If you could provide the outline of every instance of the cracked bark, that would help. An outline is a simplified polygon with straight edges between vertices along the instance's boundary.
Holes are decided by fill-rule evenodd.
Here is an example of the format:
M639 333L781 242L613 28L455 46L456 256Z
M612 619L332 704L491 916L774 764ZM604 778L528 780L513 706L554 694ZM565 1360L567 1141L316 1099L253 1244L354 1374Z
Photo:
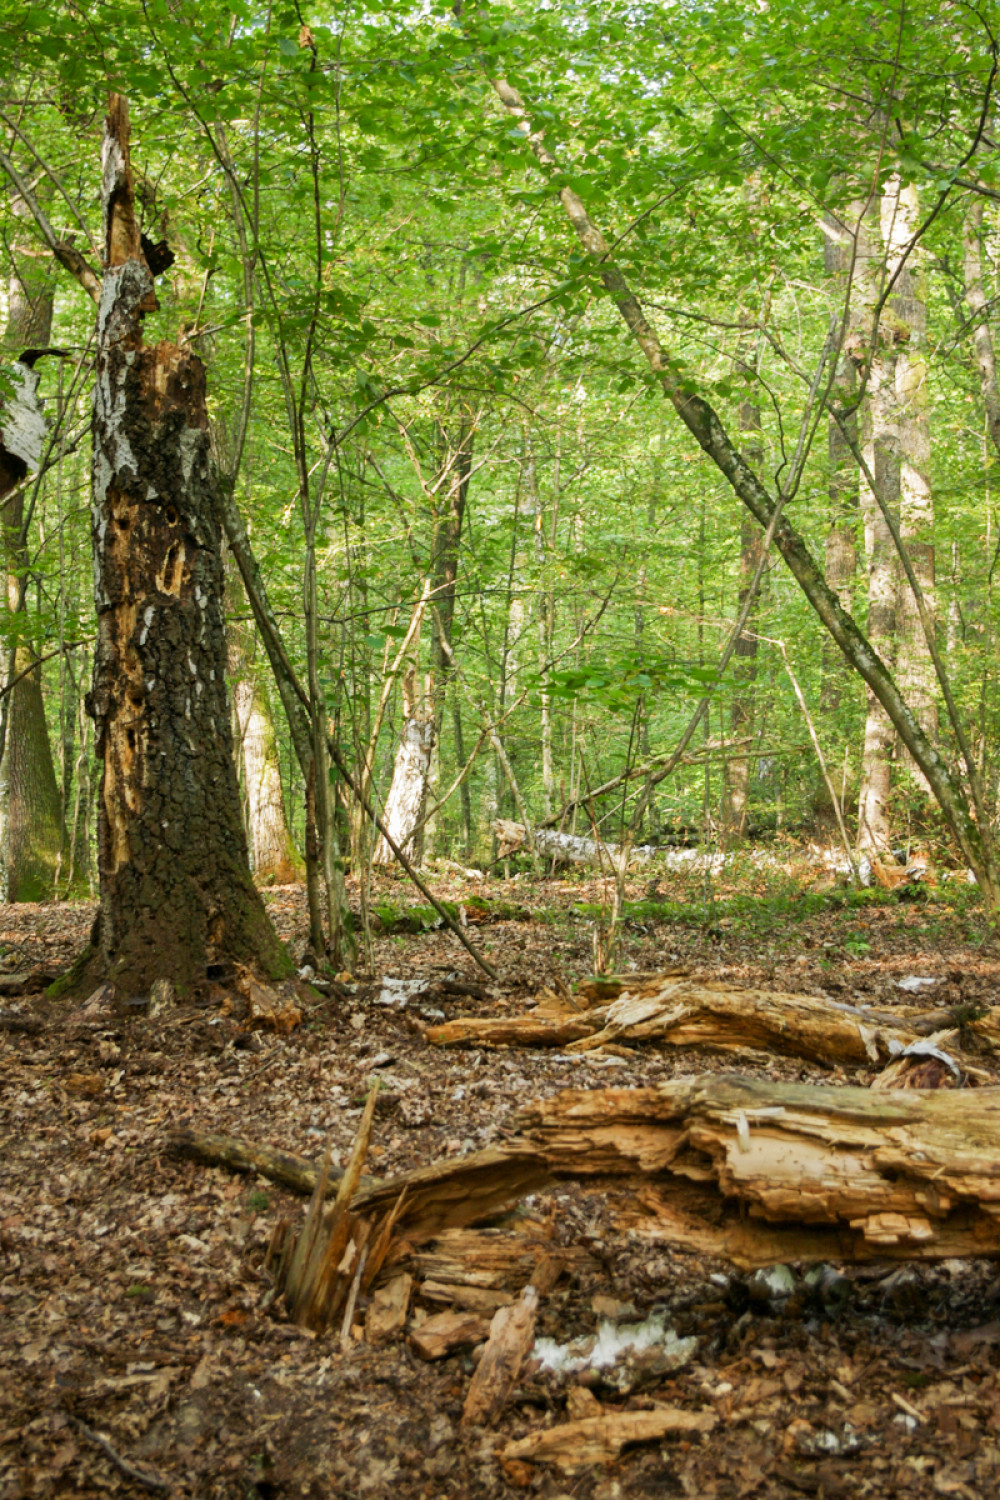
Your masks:
M87 696L103 770L99 800L98 852L101 895L98 948L87 965L127 993L146 992L155 978L170 977L179 993L190 993L204 984L207 965L238 962L276 977L291 967L250 877L226 700L221 546L210 454L203 365L195 355L168 342L144 347L141 317L156 307L153 278L143 255L134 218L126 101L112 95L102 155L105 245L95 384L92 525L98 631L92 692Z

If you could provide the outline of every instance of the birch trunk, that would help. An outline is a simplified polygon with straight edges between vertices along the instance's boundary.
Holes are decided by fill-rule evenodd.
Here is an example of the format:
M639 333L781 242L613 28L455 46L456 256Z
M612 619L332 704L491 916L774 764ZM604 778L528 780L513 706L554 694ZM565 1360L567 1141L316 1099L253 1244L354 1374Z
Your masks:
M281 776L279 750L269 695L254 656L254 634L246 621L232 617L235 577L226 577L231 614L227 626L227 649L239 758L242 763L253 869L257 883L286 884L302 879L302 863L288 827Z
M278 746L270 704L264 683L244 661L243 673L234 681L233 696L244 774L244 785L248 805L253 872L257 883L288 884L301 879L302 865L288 828L281 778Z
M900 444L895 384L898 347L891 319L883 316L872 351L865 404L862 409L862 444L865 460L884 504L898 514L900 491ZM890 800L895 728L884 704L870 686L866 694L866 711L858 811L858 848L870 853L884 853L891 847ZM862 475L860 487L860 506L864 524L868 606L867 637L883 661L892 663L895 651L898 563L891 532L869 481ZM876 224L862 222L858 232L856 286L861 304L855 319L859 339L866 349L871 338L871 314L878 290L878 269L882 261L877 251Z
M99 800L98 844L101 902L98 949L89 966L127 994L146 993L155 979L170 978L179 994L202 988L208 965L238 962L275 976L288 971L291 963L278 941L250 876L226 700L221 547L210 456L203 365L196 356L167 342L144 348L141 316L156 307L152 276L142 252L135 220L126 102L112 95L102 151L105 261L97 334L92 515L98 636L89 706L103 770Z
M38 901L52 898L62 844L62 809L46 720L41 669L26 610L29 559L24 528L24 495L20 492L2 508L2 528L7 570L7 598L14 628L12 647L8 656L8 679L12 684L6 707L6 732L0 772L0 894L6 902ZM13 355L50 345L54 294L45 275L35 269L31 255L21 255L9 286L8 321L4 343ZM29 470L27 459L7 454L8 493ZM37 374L20 364L23 394L34 405ZM41 457L41 413L37 410L38 451L32 455L32 464ZM12 206L15 218L27 217L27 208L18 198Z
M934 511L930 474L931 444L927 358L927 291L918 249L913 251L900 271L889 307L897 342L895 369L895 399L898 415L900 466L900 533L929 614L933 622L935 573ZM899 582L897 605L897 673L899 684L929 740L935 743L939 729L934 669L914 593L905 576ZM883 198L882 213L888 272L893 274L920 221L917 189L893 177ZM926 791L927 782L903 746L902 755Z
M413 715L407 717L395 760L393 777L383 819L389 834L408 857L412 857L412 833L422 814L430 771L435 729L433 718L419 718ZM380 837L373 855L373 864L389 865L396 859L384 837Z

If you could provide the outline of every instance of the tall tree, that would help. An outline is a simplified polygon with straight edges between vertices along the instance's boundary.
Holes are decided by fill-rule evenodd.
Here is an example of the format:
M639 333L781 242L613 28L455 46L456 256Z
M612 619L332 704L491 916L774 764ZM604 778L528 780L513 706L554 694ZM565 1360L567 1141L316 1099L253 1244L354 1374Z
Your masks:
M212 482L203 366L195 354L167 342L145 347L141 320L157 306L153 279L136 224L126 101L112 95L102 154L104 276L98 319L93 441L93 533L98 634L90 706L103 770L99 798L98 844L101 900L98 941L88 967L130 993L147 991L155 979L166 978L187 994L205 984L208 965L239 962L273 974L288 972L291 963L278 941L251 878L240 809L226 696L220 531Z

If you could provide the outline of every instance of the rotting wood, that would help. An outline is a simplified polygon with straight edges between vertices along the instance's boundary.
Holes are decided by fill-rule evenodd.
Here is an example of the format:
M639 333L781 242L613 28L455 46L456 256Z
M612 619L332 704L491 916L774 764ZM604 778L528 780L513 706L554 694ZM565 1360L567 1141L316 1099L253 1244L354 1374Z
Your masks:
M518 1118L525 1137L471 1156L436 1163L354 1195L348 1212L347 1174L319 1233L327 1173L321 1174L306 1225L298 1237L275 1232L279 1282L302 1317L332 1317L345 1296L365 1242L383 1245L385 1267L416 1270L432 1281L492 1287L511 1282L483 1252L490 1239L448 1240L448 1230L498 1211L555 1179L582 1179L620 1194L620 1226L696 1253L719 1255L746 1269L783 1261L933 1260L1000 1255L1000 1087L963 1091L893 1091L772 1083L730 1075L705 1075L699 1078L633 1090L568 1090L525 1107ZM505 1245L500 1260L520 1261L522 1286L525 1255ZM297 1290L313 1284L327 1287L321 1297ZM420 1241L438 1240L430 1252L415 1250ZM549 1249L531 1246L531 1263ZM360 1288L373 1284L377 1267Z
M724 1256L745 1269L782 1261L929 1259L1000 1254L1000 1090L875 1092L863 1088L771 1083L732 1075L705 1075L696 1079L636 1090L569 1090L527 1106L518 1119L528 1138L546 1152L554 1176L608 1180L615 1189L624 1187L622 1225L697 1253Z
M653 1044L662 1047L698 1047L726 1051L752 1049L796 1057L824 1066L883 1066L941 1021L942 1012L928 1019L924 1014L852 1006L817 996L736 987L721 983L698 983L681 974L590 983L580 989L600 1002L583 1011L547 992L538 1008L521 1016L458 1018L426 1029L427 1040L438 1046L551 1046L576 1054L620 1042ZM1000 1051L1000 1010L964 1024L965 1036L985 1051Z
M368 1343L375 1344L386 1342L403 1329L408 1311L413 1282L413 1278L407 1273L400 1273L374 1292L365 1314L365 1333Z
M410 1344L417 1356L428 1362L438 1361L463 1348L469 1348L484 1341L489 1334L490 1322L477 1314L466 1311L448 1311L431 1315L410 1332Z
M515 1300L511 1292L497 1288L473 1286L453 1283L442 1283L427 1279L420 1285L420 1295L424 1302L449 1304L491 1318L500 1308L508 1306Z
M533 1432L524 1438L507 1444L501 1453L501 1462L523 1461L551 1463L568 1472L611 1463L628 1444L658 1441L662 1437L710 1433L718 1423L716 1413L707 1410L692 1411L671 1407L657 1407L649 1411L609 1412Z
M528 1143L516 1141L465 1156L436 1162L389 1180L361 1176L351 1210L364 1215L390 1215L396 1250L387 1245L369 1255L368 1279L375 1279L374 1263L380 1267L386 1254L395 1266L401 1240L416 1245L511 1207L526 1195L547 1185L550 1179L543 1153ZM167 1132L167 1149L173 1154L242 1172L256 1172L302 1195L313 1194L325 1172L324 1198L337 1194L344 1173L332 1163L323 1168L295 1154L230 1136L201 1132L186 1126Z
M167 1148L173 1154L197 1161L207 1166L220 1166L242 1173L256 1173L300 1195L309 1195L315 1190L321 1169L316 1163L296 1154L275 1147L221 1134L200 1132L188 1127L178 1127L167 1134ZM327 1196L334 1195L343 1176L343 1169L331 1163L327 1171ZM381 1179L373 1177L362 1177L359 1182L363 1190L380 1185Z
M462 1422L466 1425L489 1425L500 1415L513 1392L524 1358L532 1346L540 1294L530 1282L516 1303L498 1309L492 1318L488 1340L473 1375L463 1407Z
M378 1091L377 1084L369 1095L349 1159L332 1206L323 1208L330 1163L330 1146L299 1234L286 1233L275 1280L294 1323L320 1332L327 1327L352 1293L356 1296L355 1277L372 1231L372 1218L354 1214L351 1205L371 1137Z

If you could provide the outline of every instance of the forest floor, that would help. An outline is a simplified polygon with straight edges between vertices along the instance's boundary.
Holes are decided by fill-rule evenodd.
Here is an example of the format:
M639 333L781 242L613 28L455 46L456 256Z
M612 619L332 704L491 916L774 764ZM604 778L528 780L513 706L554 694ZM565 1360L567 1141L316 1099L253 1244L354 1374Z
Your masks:
M1000 1280L989 1262L847 1269L846 1293L830 1306L802 1289L775 1300L729 1267L616 1229L614 1195L566 1182L523 1205L502 1232L563 1254L567 1270L540 1306L538 1333L561 1342L595 1333L599 1320L638 1322L656 1309L680 1337L697 1340L680 1369L652 1376L636 1362L585 1377L605 1412L669 1405L717 1415L712 1436L669 1437L625 1451L611 1466L572 1471L500 1459L505 1444L580 1410L579 1377L527 1369L495 1430L462 1428L460 1417L474 1362L471 1350L425 1364L403 1333L385 1345L302 1333L266 1297L265 1249L277 1218L301 1213L301 1200L271 1183L170 1156L164 1133L181 1124L242 1136L316 1158L329 1138L343 1159L356 1133L363 1097L377 1075L384 1089L366 1171L384 1176L506 1138L520 1104L564 1087L620 1087L726 1068L778 1079L870 1082L868 1073L822 1070L780 1058L652 1051L595 1061L532 1050L448 1051L428 1046L419 1023L435 1017L522 1011L557 975L570 985L592 970L592 927L603 893L599 881L468 881L434 874L435 887L455 902L486 901L473 933L501 975L480 997L443 990L442 980L485 981L448 931L384 932L375 941L371 977L310 1013L289 1036L249 1032L230 1006L177 1008L152 1018L50 1003L40 993L0 1002L0 1495L6 1500L48 1496L367 1497L406 1500L532 1494L554 1500L614 1500L618 1497L955 1496L984 1500L1000 1492ZM621 972L684 966L700 977L894 1006L908 999L898 982L909 974L935 979L934 1003L998 1001L1000 953L969 890L956 881L911 900L815 889L806 873L747 870L717 885L709 909L699 880L667 879L654 900L638 881L617 961ZM57 974L87 941L91 905L0 907L0 970ZM265 896L278 927L300 955L307 927L302 890L282 887ZM400 880L384 880L379 892L397 912L418 903ZM386 1003L383 977L426 982L403 1003ZM528 1277L514 1256L509 1287L516 1294ZM427 1314L416 1278L410 1325Z

